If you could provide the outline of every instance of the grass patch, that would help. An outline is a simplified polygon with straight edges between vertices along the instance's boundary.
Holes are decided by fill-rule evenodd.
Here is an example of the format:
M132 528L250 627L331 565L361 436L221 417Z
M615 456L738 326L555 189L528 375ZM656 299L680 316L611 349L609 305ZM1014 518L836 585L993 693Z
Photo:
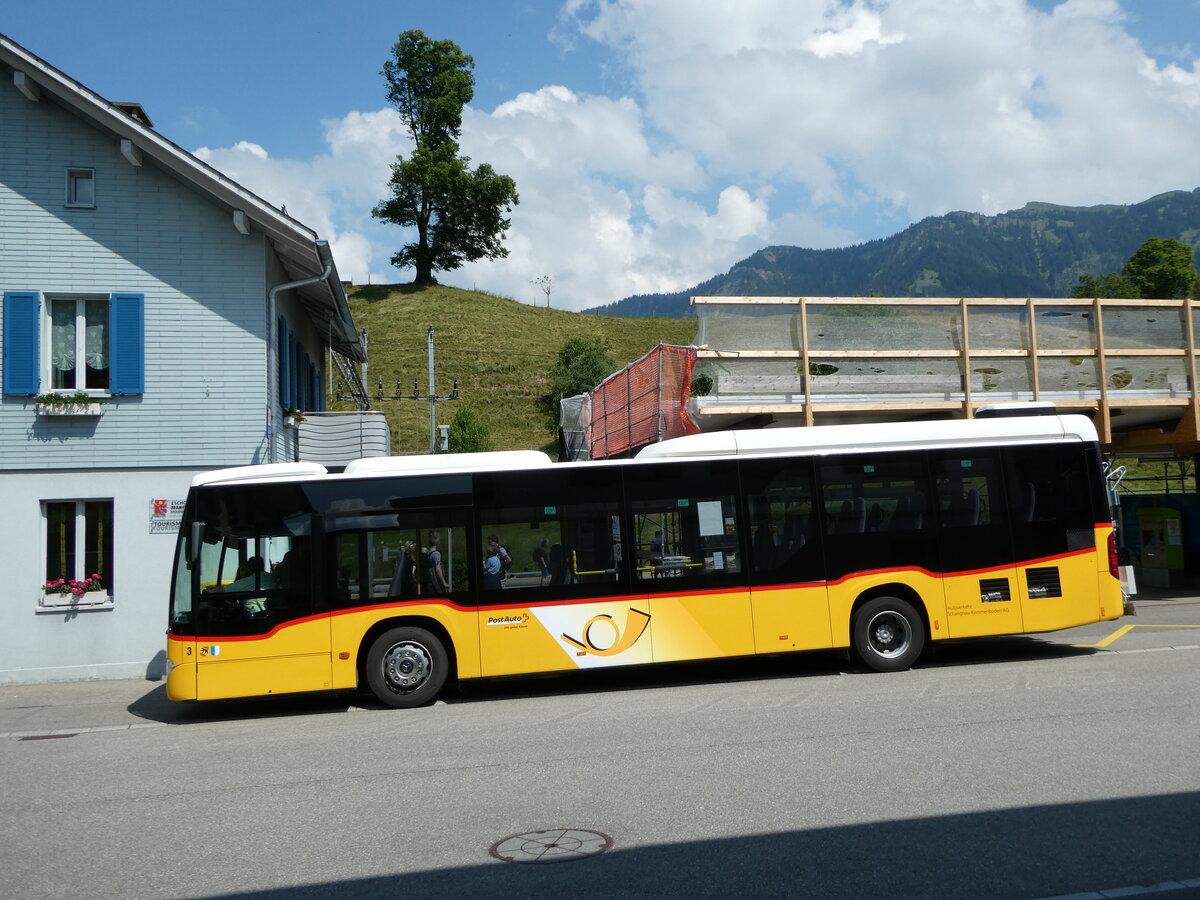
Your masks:
M597 337L605 341L619 368L637 359L661 343L689 345L696 339L697 320L602 316L535 307L484 292L463 290L446 286L370 285L352 287L347 294L357 328L368 331L368 393L374 399L381 377L385 396L401 393L410 397L416 380L418 394L428 393L426 335L429 325L434 327L436 389L439 395L448 395L457 379L462 399L468 401L486 426L496 450L556 448L557 434L537 409L537 399L549 390L549 372L559 349L571 338ZM429 449L427 402L374 400L371 407L385 410L392 432L394 452L423 452ZM438 424L449 424L460 401L438 403ZM335 402L332 408L351 409L353 404Z

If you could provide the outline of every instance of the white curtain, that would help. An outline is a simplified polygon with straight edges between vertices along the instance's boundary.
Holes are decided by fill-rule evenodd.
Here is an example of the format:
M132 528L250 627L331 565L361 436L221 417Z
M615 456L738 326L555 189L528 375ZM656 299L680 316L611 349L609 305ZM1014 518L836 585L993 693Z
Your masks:
M87 366L94 370L102 370L107 368L109 364L108 325L108 302L103 300L86 300L85 305L86 330L85 335L85 357Z
M56 373L68 373L76 370L78 303L74 298L59 298L51 301L51 364ZM105 370L109 365L109 309L107 300L89 300L84 300L84 361L90 370ZM70 377L57 376L54 387L76 387Z
M51 336L51 360L53 368L60 372L72 371L75 367L75 300L52 300L51 307L52 331Z

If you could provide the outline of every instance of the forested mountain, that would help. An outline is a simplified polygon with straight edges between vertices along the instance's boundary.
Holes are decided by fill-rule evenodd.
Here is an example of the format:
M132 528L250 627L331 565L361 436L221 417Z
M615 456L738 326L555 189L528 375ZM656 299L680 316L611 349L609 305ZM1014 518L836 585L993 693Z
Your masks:
M627 316L683 317L692 315L689 296L800 296L1059 297L1069 295L1081 274L1101 275L1119 269L1146 239L1172 237L1196 249L1200 247L1200 188L1161 194L1138 204L1069 207L1031 201L1024 208L992 216L961 212L926 218L893 236L846 248L814 250L788 246L768 247L739 262L728 271L684 292L633 296L586 312Z

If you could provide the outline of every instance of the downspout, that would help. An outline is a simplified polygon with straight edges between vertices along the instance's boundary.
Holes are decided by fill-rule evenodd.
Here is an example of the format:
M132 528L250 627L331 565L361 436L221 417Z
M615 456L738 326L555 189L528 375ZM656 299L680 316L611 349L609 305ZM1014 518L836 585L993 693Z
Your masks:
M267 434L270 462L275 462L274 432L275 428L275 399L269 389L272 370L272 349L275 345L277 332L276 323L276 307L278 293L324 281L332 274L333 260L327 249L327 242L316 242L319 254L323 247L326 251L323 255L326 261L324 270L321 274L307 278L276 285L269 290L267 301L267 339L266 343L268 396L267 401ZM280 348L275 348L277 358ZM294 455L298 458L298 448ZM278 371L278 365L274 371Z

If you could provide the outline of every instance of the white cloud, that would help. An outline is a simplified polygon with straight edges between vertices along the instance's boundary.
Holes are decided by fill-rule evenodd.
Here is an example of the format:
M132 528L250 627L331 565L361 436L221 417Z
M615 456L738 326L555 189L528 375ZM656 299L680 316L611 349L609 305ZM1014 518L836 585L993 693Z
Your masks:
M859 56L870 43L882 46L901 43L905 38L902 34L883 35L881 16L871 11L859 8L852 8L842 11L847 21L839 27L820 32L802 42L800 46L822 59L840 55Z
M537 302L545 296L528 282L543 273L554 276L553 304L579 310L636 293L685 289L771 242L827 247L881 236L877 222L910 221L958 208L996 214L1034 199L1079 205L1140 200L1164 190L1195 187L1194 147L1200 144L1200 61L1178 58L1160 65L1126 31L1125 11L1115 0L1067 0L1044 12L1021 0L959 0L951 14L940 0L571 0L555 32L560 47L597 40L631 76L629 96L594 96L557 84L516 95L490 112L468 107L463 120L462 151L514 178L522 201L512 214L508 258L443 274L444 281ZM310 160L277 159L253 143L198 153L334 242L342 274L360 280L402 279L386 262L405 238L398 229L372 221L368 211L385 196L390 162L411 143L394 111L350 112L324 123L329 152Z
M645 117L676 144L690 149L716 184L725 178L799 184L810 191L814 203L835 208L868 201L902 201L913 219L961 207L995 213L1036 198L1068 203L1130 202L1168 188L1191 187L1195 178L1188 151L1200 136L1197 103L1197 70L1174 65L1159 69L1124 29L1123 9L1113 0L1069 0L1045 14L1019 0L961 0L950 14L942 0L851 1L819 0L760 0L734 5L676 0L615 0L575 4L572 10L582 30L628 59L644 95Z

